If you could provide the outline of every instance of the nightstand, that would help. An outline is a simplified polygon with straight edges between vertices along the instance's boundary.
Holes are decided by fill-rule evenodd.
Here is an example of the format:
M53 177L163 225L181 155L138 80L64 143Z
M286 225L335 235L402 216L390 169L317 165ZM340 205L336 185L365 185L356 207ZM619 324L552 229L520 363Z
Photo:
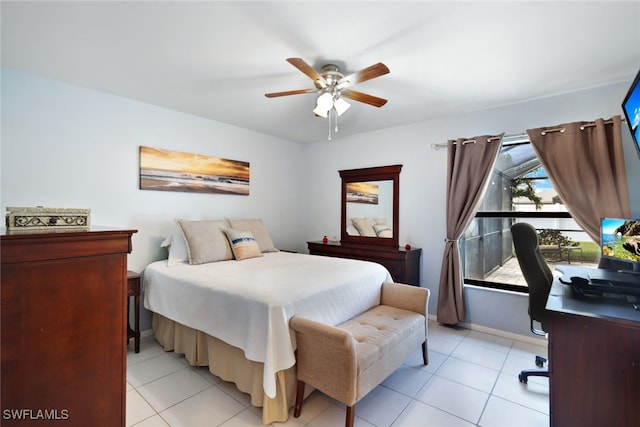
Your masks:
M130 338L134 338L135 353L139 353L140 349L140 337L139 320L140 312L139 301L141 293L141 274L131 271L127 271L127 282L128 286L127 295L127 346ZM132 296L134 297L134 310L135 314L134 319L134 330L131 329L129 321L129 303Z

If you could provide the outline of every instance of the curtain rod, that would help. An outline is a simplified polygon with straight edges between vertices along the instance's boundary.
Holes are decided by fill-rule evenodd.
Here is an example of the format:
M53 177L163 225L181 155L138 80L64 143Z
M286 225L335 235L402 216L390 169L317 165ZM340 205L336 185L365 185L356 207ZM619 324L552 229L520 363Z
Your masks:
M553 128L541 132L541 135L546 135L547 133L560 132L564 132L566 128ZM595 122L589 122L584 124L579 127L580 130L584 130L585 128L597 126ZM613 120L609 119L611 120L606 120L605 119L604 124L612 124ZM626 118L622 118L620 122L626 122Z
M508 145L520 143L525 142L529 142L529 137L527 133L505 135L503 138L503 145ZM541 132L542 135L546 135L547 133L558 132L564 132L566 128L553 128ZM444 143L436 144L431 144L431 148L436 150L448 147L448 143ZM580 126L580 130L584 130L585 128L590 127L596 126L596 122L590 122L584 124ZM463 145L470 143L476 143L476 140L470 139L462 142ZM488 138L487 142L491 142L495 140L499 139L499 137L491 137L493 138ZM609 124L613 123L613 120L604 120L604 124ZM621 122L626 122L626 119L622 117Z
M504 145L506 145L524 142L528 142L529 140L528 134L524 133L520 133L522 134L517 134L505 135L502 137L503 141L507 139L511 140L505 142ZM437 150L443 148L447 148L449 143L443 143L437 144L433 143L430 148ZM469 139L462 142L463 145L470 143L476 143L476 139ZM490 142L501 139L498 137L492 137L487 139L487 142Z

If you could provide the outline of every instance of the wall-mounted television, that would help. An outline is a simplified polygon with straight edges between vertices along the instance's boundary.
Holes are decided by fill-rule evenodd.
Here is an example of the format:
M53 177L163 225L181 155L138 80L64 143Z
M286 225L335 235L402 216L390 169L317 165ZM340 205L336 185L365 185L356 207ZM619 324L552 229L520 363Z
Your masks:
M636 148L639 158L640 156L640 71L639 71L627 93L622 104L622 108Z
M600 230L601 234L601 256L617 263L615 264L627 266L623 270L634 272L640 272L640 219L606 218L602 218Z

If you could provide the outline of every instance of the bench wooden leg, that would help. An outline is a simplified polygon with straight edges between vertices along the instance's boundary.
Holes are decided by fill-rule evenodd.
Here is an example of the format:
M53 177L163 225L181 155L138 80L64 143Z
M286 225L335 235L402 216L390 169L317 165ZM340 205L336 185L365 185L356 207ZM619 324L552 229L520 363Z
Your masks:
M297 418L300 416L301 410L302 402L304 398L305 382L300 380L297 381L297 385L296 398L294 408L294 417Z
M422 352L424 365L428 365L428 356L427 347L427 343L425 340L422 345Z
M345 427L353 427L354 425L355 411L355 404L352 406L347 406L346 409L346 416Z

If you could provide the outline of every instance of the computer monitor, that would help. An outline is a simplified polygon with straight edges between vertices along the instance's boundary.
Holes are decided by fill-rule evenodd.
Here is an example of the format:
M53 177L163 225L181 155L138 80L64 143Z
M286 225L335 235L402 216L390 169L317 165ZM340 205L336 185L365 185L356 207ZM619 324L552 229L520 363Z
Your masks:
M640 219L618 218L602 218L600 230L601 234L601 256L615 262L615 265L620 266L621 270L640 273Z
M640 71L639 71L627 93L622 103L622 108L638 155L640 157Z

